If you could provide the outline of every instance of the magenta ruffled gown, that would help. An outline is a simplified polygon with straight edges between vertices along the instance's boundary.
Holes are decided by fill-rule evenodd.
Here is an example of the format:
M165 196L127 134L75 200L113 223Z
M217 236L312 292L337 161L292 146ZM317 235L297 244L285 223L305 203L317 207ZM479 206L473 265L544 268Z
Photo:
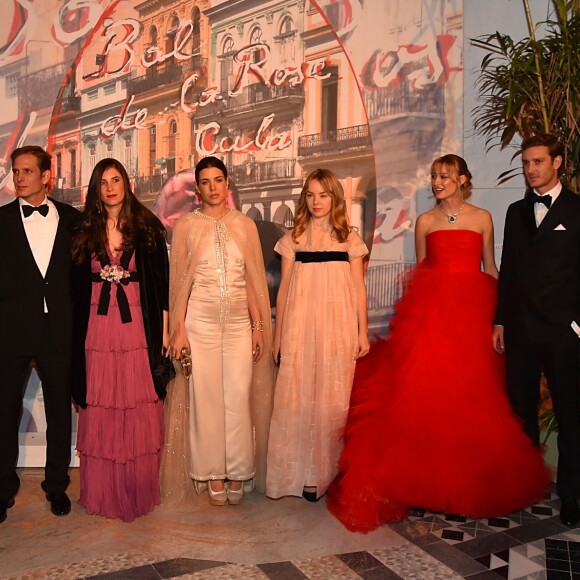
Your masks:
M150 370L141 306L138 280L122 286L127 296L132 321L123 325L117 301L117 286L112 284L108 314L102 315L96 314L103 283L93 281L89 323L85 344L87 371L87 409L79 409L77 448L80 456L81 490L79 502L89 513L129 521L149 512L160 503L158 481L164 434L163 423L163 405L155 391ZM102 269L99 261L93 256L91 263L91 271L96 274ZM134 254L129 266L129 272L136 272ZM111 255L111 264L119 264L120 253L114 259Z

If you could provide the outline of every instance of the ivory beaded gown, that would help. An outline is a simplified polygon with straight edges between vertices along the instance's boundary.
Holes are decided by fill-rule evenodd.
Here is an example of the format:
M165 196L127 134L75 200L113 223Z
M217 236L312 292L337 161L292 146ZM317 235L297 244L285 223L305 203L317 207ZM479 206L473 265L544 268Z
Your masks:
M405 294L396 306L387 340L376 343L357 367L339 475L328 490L329 510L350 530L367 532L385 522L405 519L409 507L422 507L432 511L462 514L475 517L496 516L529 506L543 497L551 483L540 452L523 432L520 420L513 414L506 395L504 358L493 350L491 337L496 301L497 281L481 271L482 234L466 230L442 230L427 235L427 258L416 269Z
M355 364L354 357L358 343L358 328L356 292L348 260L366 255L368 250L359 235L353 230L345 243L339 243L326 231L319 245L314 246L309 227L296 244L289 231L277 244L275 249L281 256L294 260L296 252L347 252L347 261L294 262L281 335L281 362L274 394L274 404L268 449L266 494L274 498L290 495L301 496L305 486L316 486L318 495L322 496L336 474L348 409Z
M180 371L172 383L165 401L167 430L160 481L163 501L168 505L178 505L205 486L195 485L192 480L200 482L225 476L229 479L245 480L255 474L244 486L247 491L253 487L262 494L265 490L266 468L266 452L271 413L273 382L273 360L271 354L271 324L269 296L259 237L255 222L237 210L231 210L219 221L194 210L177 220L173 232L170 271L170 334L182 323L182 312L192 352L193 374L188 380ZM264 356L254 364L252 355L252 336L247 299L250 291L256 300L264 330ZM221 416L212 428L218 429L218 437L204 437L206 421L197 422L195 418L201 407L195 408L198 402L207 407L207 400L201 401L205 389L211 390L210 395L218 403L207 413L210 420L221 412ZM209 380L197 375L196 369L206 372ZM212 363L205 346L211 350ZM220 352L220 340L226 350ZM225 261L227 272L222 270Z
M199 213L200 218L215 222L214 241L202 250L188 304L185 322L186 333L191 347L192 373L189 382L190 408L189 423L190 477L196 481L226 479L240 481L251 480L255 474L251 398L253 365L251 324L248 306L244 259L234 240L230 236L225 223Z

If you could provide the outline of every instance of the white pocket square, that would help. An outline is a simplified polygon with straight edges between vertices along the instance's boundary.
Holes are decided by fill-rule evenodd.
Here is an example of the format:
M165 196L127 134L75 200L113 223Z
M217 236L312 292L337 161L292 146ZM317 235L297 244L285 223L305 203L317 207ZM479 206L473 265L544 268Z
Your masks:
M555 229L554 227L554 231L565 231L566 229L564 225L563 224L559 224Z

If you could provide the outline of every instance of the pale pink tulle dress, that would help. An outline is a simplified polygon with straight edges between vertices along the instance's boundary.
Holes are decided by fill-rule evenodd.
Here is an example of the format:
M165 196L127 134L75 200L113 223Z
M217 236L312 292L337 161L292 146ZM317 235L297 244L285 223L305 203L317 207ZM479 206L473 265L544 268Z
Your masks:
M129 521L149 512L160 503L158 483L161 452L163 444L163 403L158 399L151 376L140 301L139 282L133 281L124 286L131 314L132 321L123 325L117 301L117 287L112 284L108 315L97 315L102 283L93 281L89 323L85 344L87 371L87 409L79 409L79 420L77 446L80 455L81 489L79 502L89 513ZM91 271L99 273L101 266L93 255L91 263ZM129 271L136 271L134 254L130 260ZM111 259L112 264L119 264L120 255Z
M354 356L358 343L357 297L349 261L328 261L315 263L294 263L283 321L281 340L281 363L275 389L273 411L268 448L266 494L273 498L291 495L301 496L304 486L316 486L318 496L322 496L337 473L355 366ZM367 255L367 248L356 231L352 231L346 243L339 243L327 232L316 246L312 243L311 234L308 229L295 244L289 232L277 243L276 252L293 261L296 251L317 252L323 251L347 252L350 260Z

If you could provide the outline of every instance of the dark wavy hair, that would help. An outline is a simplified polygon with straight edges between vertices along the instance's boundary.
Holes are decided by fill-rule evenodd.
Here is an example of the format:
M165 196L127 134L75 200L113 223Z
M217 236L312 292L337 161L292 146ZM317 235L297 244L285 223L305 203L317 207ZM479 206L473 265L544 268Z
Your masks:
M325 192L331 196L332 203L329 218L329 222L333 229L332 234L338 242L343 243L348 239L350 233L353 228L348 224L347 218L345 197L343 188L337 176L331 171L327 169L319 168L312 171L307 177L303 187L298 201L292 234L292 237L295 243L306 229L312 217L308 209L307 202L307 195L312 181L318 181Z
M107 169L114 168L120 173L124 184L125 196L118 218L118 226L124 240L120 249L124 251L134 248L137 238L143 236L146 248L150 251L154 251L157 245L156 239L160 236L166 237L166 231L158 218L137 199L131 188L129 176L123 165L117 160L113 158L105 158L97 163L90 177L85 205L78 222L72 241L72 253L73 259L78 265L84 261L86 248L95 253L99 257L105 257L107 245L107 210L101 199L100 191L102 176Z

